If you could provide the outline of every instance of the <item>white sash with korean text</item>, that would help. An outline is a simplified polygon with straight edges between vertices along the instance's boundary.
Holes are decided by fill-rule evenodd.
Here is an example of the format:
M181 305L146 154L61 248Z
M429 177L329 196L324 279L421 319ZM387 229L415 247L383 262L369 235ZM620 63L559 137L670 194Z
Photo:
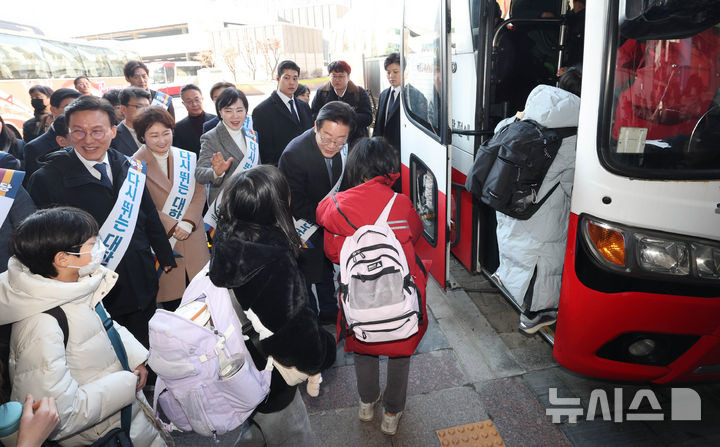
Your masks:
M318 230L318 226L302 218L294 220L295 229L303 244L307 244L307 242L314 233ZM347 155L348 153L348 144L347 143L341 148L342 170L339 179L322 200L338 192L340 188L343 179Z
M129 245L134 232L140 210L146 177L146 168L145 163L134 159L129 159L130 165L125 179L119 191L118 197L111 211L99 231L99 236L106 248L106 252L102 262L105 267L114 271L122 259Z
M169 194L162 209L163 213L178 221L182 221L193 197L195 184L193 174L195 171L197 157L195 153L172 146L173 164L173 183ZM177 240L172 236L169 241L173 249Z
M245 137L246 149L247 153L233 174L250 169L260 164L260 158L257 134L254 130L252 118L248 115L243 126ZM217 227L218 214L223 194L223 189L216 197L214 201L209 205L208 210L202 219L206 225L206 230L210 231ZM225 179L227 185L229 179Z
M7 169L0 169L0 225L1 227L8 215L18 192L26 172Z

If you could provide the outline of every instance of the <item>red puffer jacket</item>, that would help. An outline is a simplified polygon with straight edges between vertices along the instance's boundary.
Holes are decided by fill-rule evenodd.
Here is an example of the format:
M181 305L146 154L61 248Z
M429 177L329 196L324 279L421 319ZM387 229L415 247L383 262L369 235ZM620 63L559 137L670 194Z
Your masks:
M395 357L412 355L427 329L426 288L427 278L424 267L419 264L420 260L416 257L414 245L422 234L423 229L422 222L407 196L399 194L396 199L387 220L399 225L402 220L408 224L393 231L402 246L410 269L422 298L423 312L423 323L416 334L406 340L378 343L365 343L357 340L351 335L346 338L345 351L373 355L384 355ZM366 225L374 224L393 194L390 186L400 175L393 175L390 179L380 176L348 190L335 194L339 208L357 228ZM338 263L341 249L346 237L351 236L355 231L338 211L331 196L319 203L316 214L318 224L325 228L324 247L326 254L331 261ZM340 319L338 316L338 334L346 328L340 328Z

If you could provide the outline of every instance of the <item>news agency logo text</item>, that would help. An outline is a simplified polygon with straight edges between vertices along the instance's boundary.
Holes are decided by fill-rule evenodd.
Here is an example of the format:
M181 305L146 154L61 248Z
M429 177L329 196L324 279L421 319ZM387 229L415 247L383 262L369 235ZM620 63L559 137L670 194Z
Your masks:
M559 406L563 408L546 408L546 415L551 416L553 423L560 423L563 416L567 417L569 423L577 423L577 418L585 415L585 419L589 421L594 420L598 414L606 421L613 421L617 423L625 421L664 421L668 408L662 408L654 392L648 389L640 389L635 393L627 411L623 416L623 388L615 388L613 394L613 415L611 415L608 394L605 390L596 389L591 392L588 403L587 412L583 411L579 397L558 397L556 388L549 388L549 406ZM688 388L671 388L670 421L701 421L701 400L699 395L695 390ZM652 411L643 413L638 411L643 401L647 401Z

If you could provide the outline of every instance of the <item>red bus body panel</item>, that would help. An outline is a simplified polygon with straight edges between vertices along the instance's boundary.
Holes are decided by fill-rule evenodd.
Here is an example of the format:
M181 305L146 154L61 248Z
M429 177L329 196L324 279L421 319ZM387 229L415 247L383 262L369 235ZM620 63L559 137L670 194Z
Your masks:
M438 229L437 242L434 247L428 243L425 238L421 236L415 247L416 252L421 259L432 261L429 272L444 289L446 281L445 269L446 225L446 195L438 190L437 205L438 217L437 215ZM410 180L410 170L406 165L401 166L402 171L401 178L402 176L403 192L410 197L409 178Z
M716 299L637 292L605 293L588 288L578 278L575 271L576 245L578 232L578 216L571 213L553 356L560 365L577 373L600 378L634 381L648 381L659 383L720 380L720 373L693 374L697 368L703 366L720 365L720 300ZM652 366L609 360L595 355L598 349L619 335L628 332L648 332L699 335L700 339L682 355L667 366Z
M455 229L451 228L450 234L451 242L457 238L456 233L459 229L460 233L460 237L457 245L451 246L451 251L455 256L467 269L471 270L472 268L473 220L473 199L472 194L463 189L461 193L457 188L451 188L451 219L455 219L457 215L456 205L457 206L456 194L460 193L460 207L461 209L460 222L454 221ZM452 183L465 184L467 176L457 169L452 168Z

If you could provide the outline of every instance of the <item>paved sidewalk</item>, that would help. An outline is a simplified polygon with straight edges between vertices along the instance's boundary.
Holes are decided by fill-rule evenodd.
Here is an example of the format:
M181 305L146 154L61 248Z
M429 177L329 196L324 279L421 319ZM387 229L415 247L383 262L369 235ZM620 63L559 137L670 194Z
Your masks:
M555 388L559 397L580 397L582 409L587 409L592 391L603 388L612 399L614 389L622 389L624 413L630 407L632 398L639 389L652 389L664 409L670 408L671 387L615 383L582 377L561 368L552 360L552 347L539 336L527 337L518 332L519 314L482 275L470 273L453 260L450 282L455 288L444 291L432 278L428 284L429 328L411 362L407 404L396 436L384 436L379 429L382 409L378 408L373 422L363 423L357 418L358 400L352 354L346 354L341 343L335 365L325 372L320 397L311 398L301 389L318 446L339 447L406 446L410 447L441 446L436 430L490 419L507 446L593 446L720 445L720 384L707 384L691 386L702 397L702 422L615 422L603 420L599 408L595 420L580 418L577 423L569 423L567 417L555 425L545 411L550 407L549 389ZM193 434L176 435L177 446L232 446L238 434L232 433L223 437L219 445ZM381 360L381 383L384 379L386 360ZM639 410L649 410L648 402L644 401ZM614 419L615 409L611 400L610 409ZM326 326L333 334L336 328Z

